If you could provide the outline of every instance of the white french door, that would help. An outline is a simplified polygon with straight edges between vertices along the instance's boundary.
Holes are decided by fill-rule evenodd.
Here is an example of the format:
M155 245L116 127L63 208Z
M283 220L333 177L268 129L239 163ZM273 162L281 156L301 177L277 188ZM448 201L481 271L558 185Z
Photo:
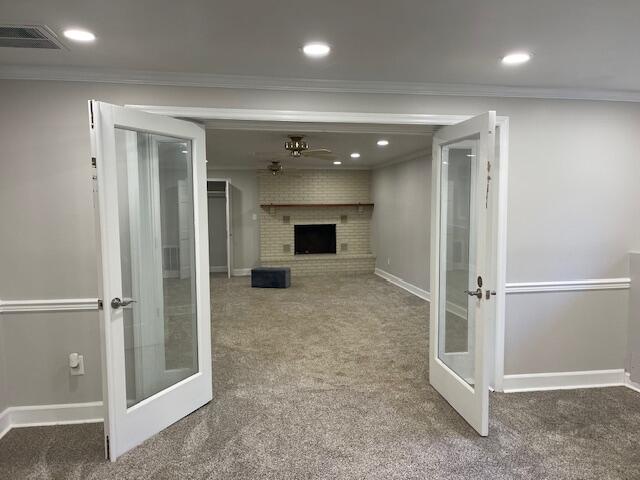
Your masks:
M430 383L480 435L488 435L488 403L490 362L493 357L490 351L491 323L495 306L494 249L490 239L492 211L495 206L491 199L491 168L494 164L496 115L491 111L454 125L443 127L433 136L433 194L431 237L430 367L429 372Z
M205 137L204 130L196 124L95 101L89 103L92 152L96 164L101 270L101 295L103 307L100 313L102 349L105 449L111 461L208 402L212 399Z

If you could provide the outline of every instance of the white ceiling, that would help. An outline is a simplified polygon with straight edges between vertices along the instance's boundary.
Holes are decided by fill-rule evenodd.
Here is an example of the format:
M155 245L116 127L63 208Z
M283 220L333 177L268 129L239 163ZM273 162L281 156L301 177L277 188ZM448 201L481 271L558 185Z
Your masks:
M346 0L281 0L277 1L199 0L168 1L150 0L75 1L70 0L0 0L0 23L44 23L59 34L68 26L86 27L97 35L97 41L90 45L67 43L68 51L50 51L0 48L0 67L8 65L66 67L58 71L73 73L73 67L125 71L142 71L239 75L297 79L325 79L374 82L407 82L491 86L640 91L640 55L636 52L640 41L640 0L398 0L394 1ZM326 40L334 48L330 57L315 62L304 57L298 47L310 40ZM515 48L533 51L531 63L517 68L501 66L499 57Z
M431 150L431 134L414 135L400 134L384 135L373 133L304 132L305 140L311 148L329 148L342 162L342 166L334 166L331 160L311 158L289 158L284 146L288 133L280 131L207 130L207 152L208 168L213 169L237 168L242 169L264 169L270 163L269 156L254 154L258 152L273 152L277 155L284 156L283 166L288 169L311 168L333 168L366 169L385 164L409 159ZM382 138L389 140L389 146L380 147L375 143ZM356 160L350 157L351 152L359 152L362 156Z

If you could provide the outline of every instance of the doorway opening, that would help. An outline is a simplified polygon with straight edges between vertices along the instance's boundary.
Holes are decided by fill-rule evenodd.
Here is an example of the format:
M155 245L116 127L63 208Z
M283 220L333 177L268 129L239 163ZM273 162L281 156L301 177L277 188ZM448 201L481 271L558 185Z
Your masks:
M229 179L211 178L207 178L208 231L209 233L209 255L210 273L225 273L229 279L232 275L233 269L233 213L231 205L231 195L232 187Z
M472 409L477 421L478 411L484 412L484 428L479 420L473 424L481 434L487 435L488 401L489 386L500 391L502 372L501 353L496 353L503 343L498 338L498 299L504 294L499 273L502 248L497 244L505 239L500 232L505 184L501 175L501 165L506 165L506 159L500 156L500 142L506 143L507 119L496 119L493 112L486 116L483 129L477 119L469 122L475 130L463 132L463 121L449 127L459 136L457 144L447 143L446 151L452 154L443 164L451 163L450 178L436 178L450 188L442 188L434 183L433 194L445 196L434 203L445 204L441 220L432 224L431 232L442 231L443 246L452 244L436 253L446 261L431 259L431 272L436 263L441 264L442 284L444 307L432 312L431 317L442 318L437 322L440 338L436 350L441 350L443 355L431 357L432 365L442 357L448 377L464 379L467 389L484 391L483 395L473 395L470 400L478 408ZM341 144L337 137L377 132L378 136L420 134L407 125L358 125L335 122L328 123L284 121L275 122L208 119L202 119L210 133L209 169L247 168L259 171L259 191L263 184L271 196L261 197L259 218L268 225L261 226L259 265L293 268L295 278L305 272L303 265L307 255L314 255L314 272L330 271L330 266L321 264L321 256L346 251L351 247L334 235L330 247L300 249L302 229L339 228L349 215L317 212L305 218L301 213L311 208L337 208L338 199L326 200L311 194L286 197L288 188L309 192L314 189L305 179L307 169L328 169L363 168L362 159L370 156L357 151L350 161L348 152L331 159L337 161L312 164L302 156L278 156L279 143L289 144L283 139L290 137L309 144L324 155L333 153L330 148ZM477 272L476 231L482 221L483 243L488 249L482 252L487 264L482 266L484 285L481 298L467 294L483 287L472 273ZM485 344L476 338L476 304L480 301L491 303L483 311L487 321L481 321L488 343L478 359L476 345ZM462 398L468 393L464 390L454 392L441 385L438 389L458 411L464 410L463 401L450 400L449 396ZM421 126L424 138L437 137L449 128L444 123L439 125ZM386 158L381 164L407 161L413 152L404 152L402 156ZM433 278L431 284L431 296L438 297ZM383 272L379 260L373 259L377 270ZM484 214L482 219L477 218L481 203ZM433 159L441 156L434 145ZM374 201L370 206L375 218L376 206ZM487 141L485 130L491 130L491 138ZM405 143L392 138L391 145ZM328 193L334 188L326 184L324 188ZM381 145L390 145L389 140L385 138ZM480 199L480 190L487 194ZM347 264L342 256L342 268ZM479 137L484 139L480 149ZM467 419L469 411L461 414ZM276 191L282 196L272 195Z

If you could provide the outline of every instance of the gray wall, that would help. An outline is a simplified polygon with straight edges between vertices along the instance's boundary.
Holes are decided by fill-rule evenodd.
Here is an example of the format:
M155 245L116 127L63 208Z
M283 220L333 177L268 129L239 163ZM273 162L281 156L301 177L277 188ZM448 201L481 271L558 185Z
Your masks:
M9 393L8 391L9 385L7 381L5 369L6 369L6 358L4 346L4 329L2 319L0 314L0 413L9 406Z
M374 170L372 176L372 197L375 204L372 219L372 249L376 257L376 267L400 278L422 289L429 291L430 245L430 208L431 180L431 160L428 156L399 163Z
M628 291L621 290L586 291L508 294L506 304L506 329L505 374L546 372L620 369L624 367L627 331Z
M631 288L629 306L628 329L628 343L627 350L628 354L627 361L627 368L631 375L631 380L640 384L640 252L632 252L630 256L630 264Z
M209 178L230 179L231 189L232 222L233 266L234 270L251 268L257 265L259 260L258 179L255 170L219 170L209 168L208 173Z
M225 196L210 196L208 198L209 243L209 265L212 267L221 267L227 265L227 250L226 227L226 200Z
M9 406L23 405L56 404L75 402L87 402L101 400L101 375L98 315L92 312L66 312L46 313L35 313L2 314L3 329L5 334L5 357L7 362L6 377ZM85 369L85 376L73 376L69 375L68 356L70 352L78 352L84 355Z
M628 275L627 252L640 248L640 223L634 221L640 208L640 162L636 161L640 146L640 105L627 103L523 99L401 95L372 95L288 92L27 81L0 81L0 145L4 146L0 155L0 266L0 299L23 299L95 297L96 293L96 264L86 99L96 98L118 104L146 104L268 109L408 113L473 114L492 109L510 117L510 147L507 280L512 282L615 277ZM507 303L506 372L513 373L622 368L626 344L621 333L626 327L628 292L568 293L570 299L561 305L555 293L509 296ZM11 404L73 402L100 399L98 331L97 313L2 315ZM84 353L88 371L75 385L63 373L70 350ZM599 298L608 298L606 318L597 310L583 309L585 295L597 304ZM257 224L255 237L247 226L247 243L257 242ZM552 338L563 348L550 348L547 339ZM242 201L243 208L254 209L256 202ZM604 323L609 326L603 334L593 327ZM24 352L35 352L24 362Z

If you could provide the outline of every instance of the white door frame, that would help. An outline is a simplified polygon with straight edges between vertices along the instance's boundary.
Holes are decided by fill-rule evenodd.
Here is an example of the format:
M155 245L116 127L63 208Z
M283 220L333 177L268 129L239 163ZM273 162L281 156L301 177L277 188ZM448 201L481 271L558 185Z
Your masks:
M225 182L225 201L226 223L227 267L227 274L229 279L232 275L233 269L233 227L231 215L232 215L231 204L231 183L230 178L212 177L207 177L207 182L212 181Z
M474 115L411 114L313 111L293 110L246 109L144 105L127 105L125 106L157 114L202 121L217 121L223 124L227 122L230 126L234 122L278 123L289 122L331 124L333 131L349 131L348 124L393 125L397 126L408 125L452 125L470 118ZM497 391L503 391L504 373L505 309L505 295L507 248L508 168L509 136L509 118L504 116L496 116L496 124L499 134L498 176L496 193L499 213L494 217L493 228L497 235L496 250L496 304L495 333L492 337L494 358L490 385Z

